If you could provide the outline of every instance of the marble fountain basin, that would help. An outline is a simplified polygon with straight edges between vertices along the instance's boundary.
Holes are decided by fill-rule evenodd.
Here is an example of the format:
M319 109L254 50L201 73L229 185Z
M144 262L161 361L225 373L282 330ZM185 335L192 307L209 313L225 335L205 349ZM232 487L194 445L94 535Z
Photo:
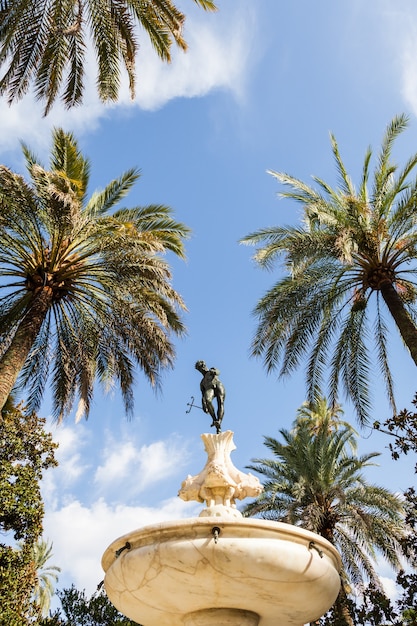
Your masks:
M339 592L341 564L339 554L327 540L306 530L288 524L250 518L227 520L217 517L198 517L148 526L131 532L115 540L106 550L102 558L107 596L119 611L143 626L182 626L190 624L258 624L262 626L300 626L323 615L334 602ZM228 621L227 615L235 610L241 612L241 619ZM212 615L216 616L213 620L194 617ZM225 620L218 618L224 614Z

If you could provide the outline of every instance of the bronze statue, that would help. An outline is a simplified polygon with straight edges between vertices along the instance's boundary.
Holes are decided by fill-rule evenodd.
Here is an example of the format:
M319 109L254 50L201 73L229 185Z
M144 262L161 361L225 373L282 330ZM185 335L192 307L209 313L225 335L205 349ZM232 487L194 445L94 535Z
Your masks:
M199 361L195 364L195 368L201 373L203 377L200 383L200 388L202 395L202 408L205 413L210 413L212 420L211 426L215 426L218 435L221 431L221 425L224 414L225 389L218 377L220 372L215 368L208 369L204 361ZM214 396L217 401L217 416L213 404Z

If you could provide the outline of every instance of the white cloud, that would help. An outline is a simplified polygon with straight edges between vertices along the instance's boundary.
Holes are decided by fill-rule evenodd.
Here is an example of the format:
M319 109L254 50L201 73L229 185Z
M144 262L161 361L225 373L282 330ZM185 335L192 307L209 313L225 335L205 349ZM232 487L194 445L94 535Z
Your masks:
M395 580L391 578L387 577L381 577L381 582L385 593L389 599L393 602L395 602L398 597L399 593L398 591L398 587Z
M185 53L177 50L173 56L173 61L170 65L162 64L149 49L143 59L139 58L138 69L138 93L137 102L141 108L151 110L162 106L171 99L178 97L195 97L202 96L214 89L221 88L229 90L237 97L241 96L247 67L251 40L248 23L236 14L233 22L221 34L208 22L196 22L191 25L189 39L189 50ZM127 92L123 100L127 103Z
M58 463L58 468L52 468L45 472L41 483L42 489L42 495L47 506L54 508L58 506L63 497L81 478L84 474L90 470L90 464L86 462L82 452L91 442L91 434L85 426L80 424L76 427L57 425L50 426L54 443L58 443L58 447L55 453L55 457Z
M125 478L129 475L132 463L136 464L140 463L139 451L134 447L133 442L126 442L115 444L111 452L107 447L107 454L104 455L106 458L104 465L99 466L95 473L95 481L102 484L121 480Z
M119 441L112 439L103 452L104 463L97 468L94 479L100 490L102 491L111 489L124 498L130 498L167 477L186 464L189 455L182 442L175 439L168 442L160 441L138 447L133 442L126 439Z
M95 130L101 119L115 109L138 107L142 109L153 110L178 97L199 97L219 88L228 90L238 98L242 93L250 52L254 20L238 8L228 13L220 11L215 15L209 17L200 11L198 16L187 20L187 39L189 46L188 52L174 51L172 63L168 65L161 62L147 40L143 36L137 60L137 96L134 102L130 100L126 77L123 78L119 102L105 105L99 101L95 87L95 68L92 62L93 53L87 69L88 74L83 105L67 111L61 103L55 104L48 117L42 118L43 105L30 94L17 103L9 107L4 99L0 100L1 131L0 136L0 152L15 151L19 148L19 140L24 140L34 150L41 149L46 151L50 142L50 131L52 127L59 126L70 129L76 134Z

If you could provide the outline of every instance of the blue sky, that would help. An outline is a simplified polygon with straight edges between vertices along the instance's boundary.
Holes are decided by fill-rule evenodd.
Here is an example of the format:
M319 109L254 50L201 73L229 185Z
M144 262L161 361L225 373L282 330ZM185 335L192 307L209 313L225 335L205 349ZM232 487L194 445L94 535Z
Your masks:
M277 275L260 271L251 260L252 249L237 244L240 237L263 226L297 223L299 209L277 197L278 184L265 170L286 171L307 181L312 174L336 184L328 132L334 132L351 176L357 179L368 144L377 149L387 124L396 113L407 112L411 124L398 143L396 157L400 163L417 150L417 9L413 0L351 0L347 2L297 0L289 4L270 0L218 0L219 12L209 15L195 8L190 0L178 3L188 15L185 35L190 47L186 55L177 52L170 67L160 63L142 36L138 62L137 100L130 103L124 84L119 104L104 106L97 101L91 74L83 106L69 113L57 105L46 119L30 94L12 108L0 101L0 161L17 171L22 170L19 139L47 160L51 126L60 126L75 133L92 164L92 189L99 188L132 166L139 166L143 176L125 202L129 206L161 202L174 208L176 217L191 227L193 234L187 245L187 262L172 259L174 286L186 299L188 336L177 343L176 368L163 376L163 392L156 396L138 372L134 420L126 421L118 393L104 397L98 390L89 421L75 424L72 415L63 425L51 427L59 443L60 468L47 472L43 486L46 504L45 536L53 541L54 562L62 568L59 588L73 583L91 593L103 576L99 559L109 543L123 533L149 523L192 515L200 508L175 498L184 476L198 472L206 462L199 433L210 430L208 418L198 409L185 413L192 395L199 401L199 376L193 365L199 358L218 368L227 393L224 427L234 431L237 449L231 458L241 470L254 457L267 455L262 436L277 436L279 428L289 427L304 398L303 370L284 382L266 374L260 362L249 358L249 347L256 323L250 311ZM401 491L415 482L411 459L395 464L387 453L388 437L363 430L360 451L380 450L381 466L369 472L370 480ZM415 367L392 328L391 356L399 407L408 407L417 389ZM372 387L375 419L384 420L390 413L383 385L376 374ZM345 403L345 418L354 422L355 416ZM48 396L40 414L49 415Z

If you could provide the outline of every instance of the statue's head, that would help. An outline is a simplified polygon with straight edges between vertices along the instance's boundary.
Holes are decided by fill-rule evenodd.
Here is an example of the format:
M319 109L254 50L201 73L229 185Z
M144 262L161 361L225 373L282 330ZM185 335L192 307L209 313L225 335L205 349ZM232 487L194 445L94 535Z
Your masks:
M194 368L201 372L205 372L208 371L205 361L201 360L199 361L197 361Z

